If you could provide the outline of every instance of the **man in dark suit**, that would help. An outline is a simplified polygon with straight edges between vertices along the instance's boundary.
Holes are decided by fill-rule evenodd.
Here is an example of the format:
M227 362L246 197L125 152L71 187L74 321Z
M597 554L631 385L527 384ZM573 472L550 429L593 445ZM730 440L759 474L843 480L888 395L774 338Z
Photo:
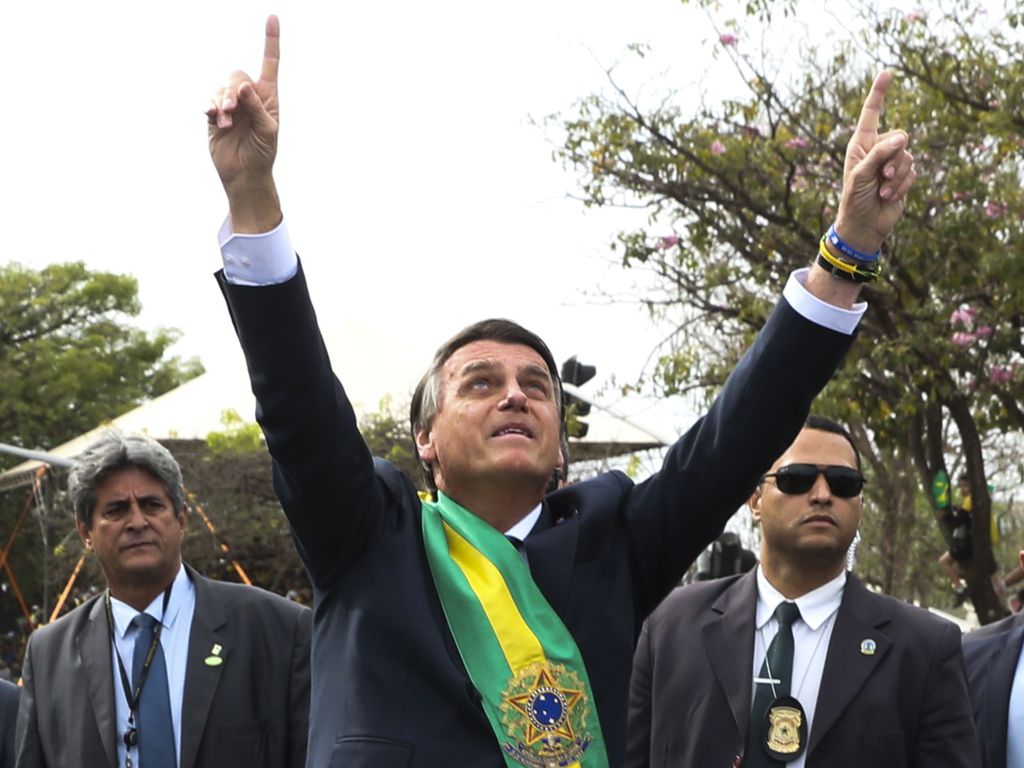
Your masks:
M792 768L900 767L947 768L979 765L977 744L969 711L958 629L950 623L893 598L868 591L846 568L847 552L858 527L863 504L859 454L845 429L830 420L811 417L792 445L774 462L749 499L749 507L761 530L761 564L749 574L697 583L675 590L647 620L637 647L630 697L627 766L660 768L788 766Z
M21 690L18 686L6 680L0 679L0 768L15 768L15 733Z
M274 482L316 591L310 764L356 766L621 765L630 662L639 625L738 506L762 469L796 434L812 401L846 350L863 305L854 306L860 285L818 266L791 281L775 313L706 416L670 449L661 472L636 486L621 472L574 484L544 497L554 472L562 469L562 410L558 368L540 338L510 321L485 321L469 327L442 347L414 395L411 418L414 441L438 497L422 504L412 483L386 462L372 459L357 431L355 415L331 368L298 263L284 229L272 171L277 139L279 26L268 19L262 74L256 83L238 71L215 96L208 113L211 155L228 197L230 216L221 237L225 268L219 279L247 360L260 420L274 461ZM878 136L878 117L889 78L887 72L876 81L851 148L838 227L863 250L875 252L898 218L914 173L903 132Z
M971 701L985 768L1013 768L1024 765L1024 656L1021 651L1024 644L1024 611L964 635L963 646ZM1024 569L1024 549L1020 553L1021 568Z
M96 554L109 589L30 636L23 667L24 691L17 729L17 765L21 768L49 768L141 766L151 768L252 768L302 768L305 764L308 723L310 610L257 588L206 579L181 563L181 545L186 523L185 493L178 463L157 441L108 432L78 456L69 476L69 491L83 543Z

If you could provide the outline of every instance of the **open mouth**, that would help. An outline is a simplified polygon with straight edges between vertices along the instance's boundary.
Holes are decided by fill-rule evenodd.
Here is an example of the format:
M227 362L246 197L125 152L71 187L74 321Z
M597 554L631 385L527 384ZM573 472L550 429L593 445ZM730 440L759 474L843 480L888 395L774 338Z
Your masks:
M507 424L494 431L491 437L520 436L533 439L533 435L532 431L524 425L520 424Z

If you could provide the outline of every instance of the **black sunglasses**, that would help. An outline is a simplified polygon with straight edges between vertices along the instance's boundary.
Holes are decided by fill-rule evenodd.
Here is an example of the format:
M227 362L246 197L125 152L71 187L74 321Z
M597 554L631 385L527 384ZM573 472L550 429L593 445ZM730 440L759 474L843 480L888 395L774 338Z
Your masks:
M794 463L779 468L776 472L765 474L761 479L774 478L778 489L783 493L793 495L804 494L811 490L820 474L824 475L832 494L842 498L851 498L860 494L866 482L862 474L854 468L836 465L822 466L806 463Z

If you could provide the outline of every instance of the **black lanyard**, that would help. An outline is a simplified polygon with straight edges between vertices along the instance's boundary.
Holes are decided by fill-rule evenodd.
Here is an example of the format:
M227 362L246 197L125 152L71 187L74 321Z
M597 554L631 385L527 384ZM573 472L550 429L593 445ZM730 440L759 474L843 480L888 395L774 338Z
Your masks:
M143 687L148 677L148 673L160 641L163 623L163 619L166 614L173 585L173 581L164 592L163 605L161 617L147 652L145 658L134 693L116 643L114 633L114 624L111 604L110 589L105 592L105 603L108 627L111 643L117 659L123 692L129 708L128 727L122 736L124 744L129 751L138 744L138 731L135 725L135 714L137 710Z

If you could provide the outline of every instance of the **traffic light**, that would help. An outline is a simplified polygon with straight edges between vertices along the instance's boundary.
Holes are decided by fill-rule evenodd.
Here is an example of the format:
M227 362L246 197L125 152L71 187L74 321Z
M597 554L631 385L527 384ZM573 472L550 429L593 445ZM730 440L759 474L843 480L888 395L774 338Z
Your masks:
M578 438L585 437L590 426L580 420L590 413L591 407L590 403L563 391L563 404L569 437ZM596 367L578 362L574 354L563 363L561 370L561 378L563 382L578 387L592 379L596 373Z

